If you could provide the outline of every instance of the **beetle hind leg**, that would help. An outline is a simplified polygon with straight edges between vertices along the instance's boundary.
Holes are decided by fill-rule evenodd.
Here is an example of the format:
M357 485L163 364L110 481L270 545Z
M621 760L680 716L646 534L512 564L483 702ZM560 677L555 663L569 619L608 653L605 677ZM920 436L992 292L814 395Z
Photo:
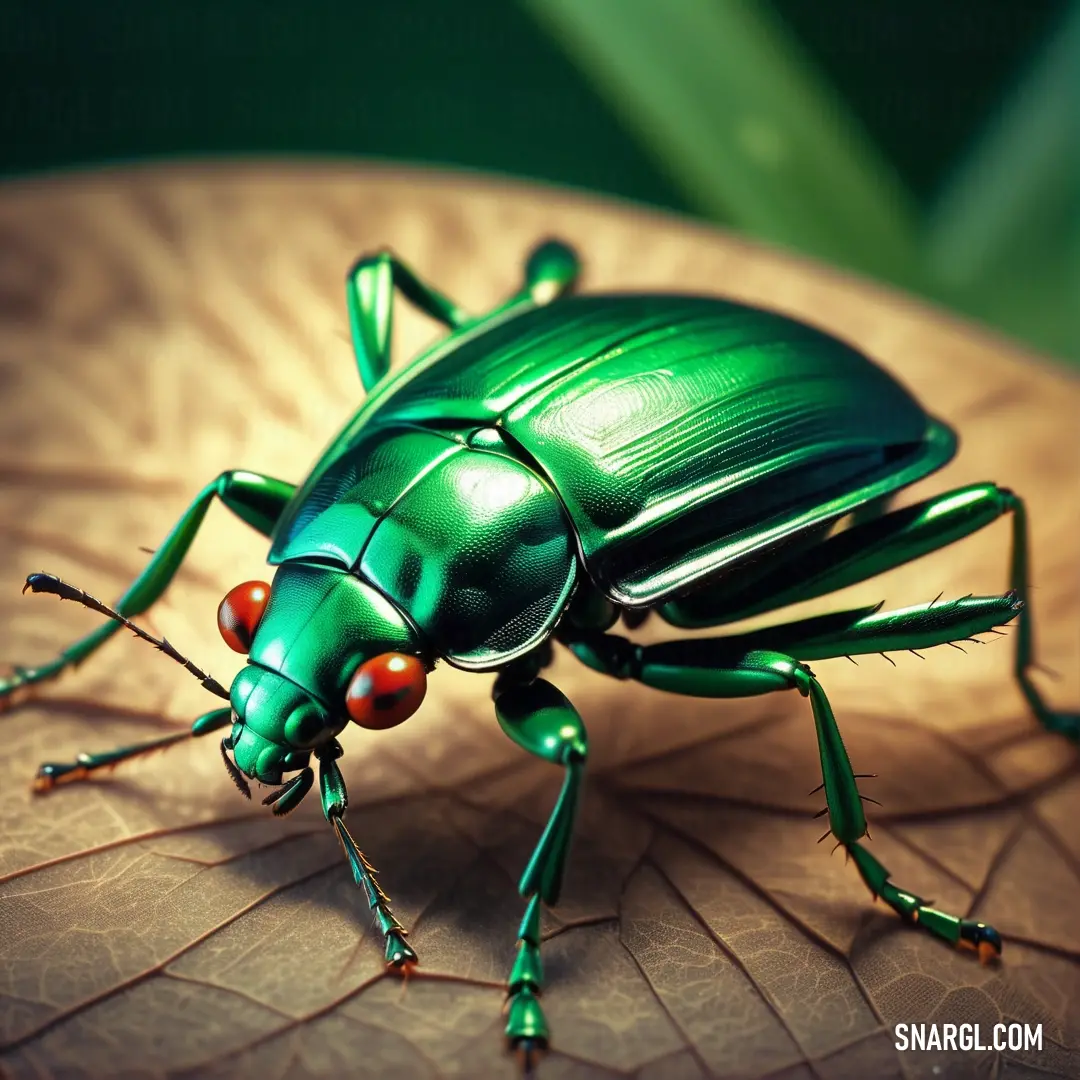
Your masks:
M354 353L363 388L371 394L389 372L394 298L395 289L421 311L455 331L474 321L456 303L419 277L413 269L392 252L386 249L360 257L346 275L346 296ZM580 269L578 257L568 245L554 239L537 245L526 260L523 286L517 294L478 321L492 317L525 301L545 305L573 287Z
M1047 705L1030 676L1031 669L1036 666L1034 656L1034 631L1029 589L1029 546L1026 508L1021 498L1009 489L997 489L1007 509L1012 515L1012 530L1010 568L1010 584L1023 601L1024 607L1020 614L1014 658L1014 675L1026 700L1040 722L1050 731L1062 734L1074 741L1080 741L1080 710L1066 711L1056 710Z
M523 291L537 304L547 303L573 288L580 272L580 260L574 249L560 240L550 239L537 245L526 260Z

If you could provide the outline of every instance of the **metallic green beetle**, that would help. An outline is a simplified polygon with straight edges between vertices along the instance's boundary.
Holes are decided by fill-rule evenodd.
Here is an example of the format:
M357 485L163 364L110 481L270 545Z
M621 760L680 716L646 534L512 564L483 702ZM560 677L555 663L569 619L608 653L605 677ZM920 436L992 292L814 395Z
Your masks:
M886 373L846 343L786 317L711 298L664 295L569 295L579 270L569 247L551 240L532 251L521 291L488 315L472 319L386 251L359 260L346 277L352 339L367 399L300 486L245 471L226 471L201 491L114 611L48 575L32 575L27 586L80 601L113 618L48 664L0 682L0 699L78 663L164 593L215 497L271 540L272 586L249 582L231 591L218 610L221 633L248 660L227 691L176 655L230 705L196 719L190 735L229 728L221 749L231 776L247 796L251 779L278 787L265 801L286 814L309 792L318 766L322 806L385 937L387 962L400 967L417 959L344 820L347 801L337 737L351 718L368 727L392 727L416 709L437 659L466 670L496 672L493 703L502 729L526 750L565 769L563 789L519 885L526 904L508 984L507 1038L530 1059L548 1043L541 1005L540 906L558 900L587 752L586 730L571 702L541 675L556 640L598 672L684 695L729 698L793 689L809 698L816 727L830 828L873 893L910 922L987 960L1000 954L1000 935L990 926L944 913L894 883L861 842L867 829L860 794L827 698L807 660L956 643L1020 617L1014 674L1045 727L1076 738L1079 717L1051 712L1029 679L1032 656L1024 507L1018 496L989 482L968 486L905 509L887 511L892 494L944 465L955 454L956 436ZM884 612L868 606L738 634L642 646L610 631L620 619L632 630L651 612L677 628L719 626L841 589L960 539L1009 512L1013 522L1011 592ZM394 287L452 332L399 373L388 374ZM39 769L37 789L77 779L185 737L187 733Z

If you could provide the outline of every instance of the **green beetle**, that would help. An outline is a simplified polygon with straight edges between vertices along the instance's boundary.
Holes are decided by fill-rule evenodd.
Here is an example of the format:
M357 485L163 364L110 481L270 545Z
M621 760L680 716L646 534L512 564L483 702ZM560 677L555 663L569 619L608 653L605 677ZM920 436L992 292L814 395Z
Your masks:
M993 927L944 913L890 881L888 871L866 850L862 799L827 698L807 660L956 643L1019 618L1015 673L1029 703L1046 728L1077 737L1078 717L1051 712L1029 679L1032 656L1024 505L1014 493L989 483L971 485L899 511L886 508L892 494L944 465L956 452L956 437L883 370L840 340L780 315L710 298L669 295L570 295L579 264L569 246L549 240L528 257L522 290L490 314L471 319L387 251L359 260L346 277L352 338L367 399L299 487L248 471L226 471L202 490L114 610L48 575L31 575L27 587L80 601L113 618L48 664L0 681L0 699L83 660L123 624L156 641L128 621L163 595L215 497L270 539L274 583L245 582L223 599L217 618L225 640L248 659L228 692L165 645L228 704L195 720L193 736L228 728L220 748L231 776L246 796L250 779L276 787L265 801L278 814L292 810L312 788L317 761L322 805L386 940L386 962L400 967L417 959L344 821L347 800L337 737L350 720L377 729L403 722L423 701L427 675L439 659L466 670L497 673L493 694L499 724L522 748L565 769L564 787L519 885L526 904L508 987L507 1038L530 1058L548 1043L541 1006L540 905L557 903L587 751L586 728L570 701L541 675L556 640L594 670L679 694L726 699L792 689L809 698L817 731L830 833L845 847L872 893L916 925L989 961L1001 952ZM745 633L643 646L610 631L620 619L632 630L651 612L676 628L718 626L841 589L964 537L1009 512L1013 522L1012 590L1001 596L941 601L891 612L862 607ZM453 331L395 376L388 375L393 288ZM187 733L40 768L35 787L43 791L186 737Z

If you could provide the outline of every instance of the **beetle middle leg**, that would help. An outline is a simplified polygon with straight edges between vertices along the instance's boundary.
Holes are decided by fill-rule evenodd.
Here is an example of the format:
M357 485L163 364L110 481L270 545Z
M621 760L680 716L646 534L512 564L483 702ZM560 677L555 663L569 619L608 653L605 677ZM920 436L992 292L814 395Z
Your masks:
M268 538L295 489L293 484L247 471L231 470L222 473L197 495L142 571L116 604L119 614L129 617L143 613L162 596L182 563L214 499L218 497L234 514ZM0 679L0 710L16 690L58 677L64 670L83 662L120 629L121 623L110 621L67 647L54 660L35 668L18 668L13 675Z
M810 699L817 735L829 827L822 839L831 833L850 854L865 884L900 916L957 947L974 949L984 963L1001 954L1001 937L992 926L937 910L917 895L893 884L887 869L859 842L867 833L861 794L829 702L813 671L799 657L825 658L892 648L927 648L950 640L958 633L982 633L1015 617L1018 609L1015 593L999 597L974 598L885 613L870 609L842 612L730 637L699 638L642 646L617 635L567 629L560 636L580 660L601 673L683 695L707 698L739 698L793 688Z
M319 763L319 779L322 807L325 817L334 829L350 867L356 885L362 889L376 923L385 940L385 960L391 967L402 968L417 963L417 955L405 941L407 932L391 911L389 899L378 884L376 872L360 850L345 825L344 818L348 803L348 793L336 759L342 755L342 748L336 739L315 752Z
M519 882L519 893L528 901L518 935L518 952L508 980L506 1036L510 1045L523 1054L527 1065L548 1045L549 1031L538 999L542 989L542 966L540 954L540 904L555 905L559 899L587 754L587 735L581 718L574 707L558 689L545 679L518 681L500 676L494 691L497 718L504 732L527 751L565 769L565 781L550 818Z

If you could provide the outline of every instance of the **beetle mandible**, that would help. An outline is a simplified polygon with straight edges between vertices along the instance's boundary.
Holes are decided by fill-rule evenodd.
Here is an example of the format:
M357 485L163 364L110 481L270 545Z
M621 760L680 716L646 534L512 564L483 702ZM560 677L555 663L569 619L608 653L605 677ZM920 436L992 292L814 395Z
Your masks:
M991 925L950 915L897 884L862 842L867 830L860 792L827 697L809 660L954 644L1018 619L1014 672L1025 697L1043 726L1077 739L1079 717L1051 711L1033 684L1025 509L1019 496L990 482L968 485L903 509L888 509L891 496L952 459L957 437L876 364L837 338L781 315L713 298L675 295L571 295L580 266L572 248L551 239L530 253L520 291L490 313L472 318L387 250L359 259L345 278L352 340L366 399L299 486L249 471L224 471L197 495L114 610L47 574L30 575L27 587L84 603L112 619L44 665L0 680L0 700L83 661L123 624L156 642L128 619L145 611L168 587L215 497L271 541L272 584L248 581L228 593L217 612L221 635L248 660L227 691L164 643L157 642L229 704L204 714L184 733L40 768L34 786L44 792L185 738L225 730L220 749L233 782L250 798L250 780L275 787L265 801L277 815L294 810L318 779L322 807L385 939L388 965L411 966L417 956L344 821L347 803L337 738L350 720L369 728L391 728L416 711L436 660L470 671L495 672L493 703L501 729L525 750L566 770L561 794L519 883L525 906L509 981L506 1038L531 1061L550 1038L541 1005L540 906L557 904L588 750L585 726L571 702L542 675L556 641L599 673L688 696L734 698L793 689L808 699L816 728L830 833L850 855L865 885L906 921L988 961L1001 954L1001 938ZM1011 589L1005 595L940 601L888 612L867 606L740 633L641 645L612 631L619 621L632 630L651 613L677 629L721 626L840 590L961 539L1008 513L1012 521ZM451 331L397 374L388 373L394 289Z

